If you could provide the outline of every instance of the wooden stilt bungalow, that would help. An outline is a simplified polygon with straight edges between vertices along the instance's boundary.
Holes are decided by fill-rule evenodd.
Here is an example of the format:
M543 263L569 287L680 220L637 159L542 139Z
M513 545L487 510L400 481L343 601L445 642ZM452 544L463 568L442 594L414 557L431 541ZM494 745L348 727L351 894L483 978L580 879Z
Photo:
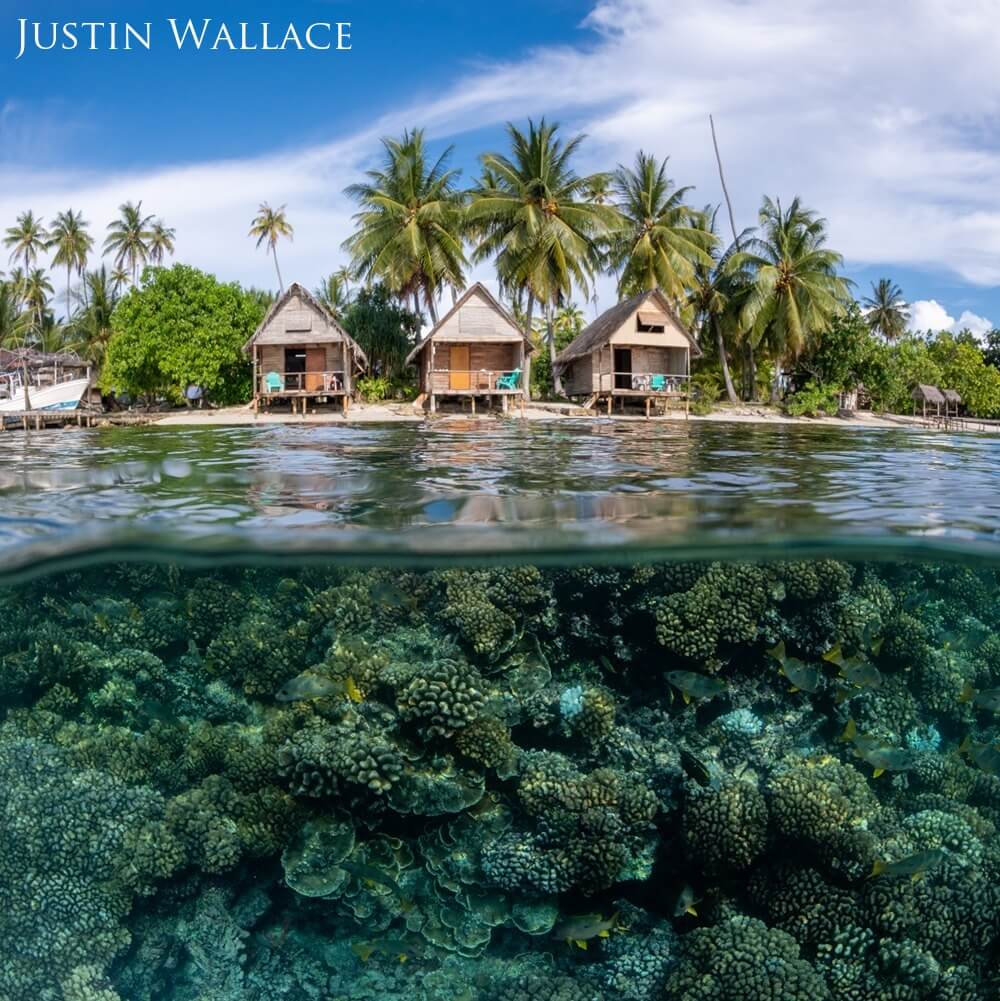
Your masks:
M368 364L365 354L325 306L300 284L294 282L273 305L259 328L244 348L253 360L253 403L255 411L279 401L289 401L293 414L320 403L339 403L346 415L348 411L356 375L365 371Z
M425 405L432 414L443 399L469 400L472 412L476 413L477 401L488 406L496 402L507 412L512 401L520 403L522 408L529 395L530 357L535 348L511 315L480 282L467 290L452 308L408 356L407 363L418 368L419 390L417 405Z
M913 413L916 415L919 407L924 418L928 417L928 407L933 407L933 416L940 416L942 408L945 404L945 398L941 391L935 386L924 384L917 384L911 393L914 403Z
M565 392L571 397L584 399L586 408L604 404L609 414L616 399L623 410L627 401L642 404L648 417L652 406L682 400L687 414L690 400L690 362L703 354L696 341L677 316L668 299L656 289L638 295L606 311L557 356L555 364L562 377Z

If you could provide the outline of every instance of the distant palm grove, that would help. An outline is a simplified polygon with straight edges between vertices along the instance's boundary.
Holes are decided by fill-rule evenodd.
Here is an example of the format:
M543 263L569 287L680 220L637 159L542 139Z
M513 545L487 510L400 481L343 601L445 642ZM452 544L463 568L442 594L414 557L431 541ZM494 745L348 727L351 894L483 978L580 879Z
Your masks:
M692 190L670 178L667 160L640 150L633 163L590 174L579 171L584 136L563 136L558 125L545 121L507 128L506 149L481 155L479 175L468 185L451 165L452 147L433 157L421 129L383 140L380 161L345 192L357 205L353 231L340 247L344 262L315 290L376 363L367 384L383 394L408 390L403 362L423 323L435 323L466 286L473 268L491 266L503 301L542 350L533 369L534 392L558 396L563 392L552 360L608 302L596 302L596 288L610 278L620 299L659 287L705 350L694 375L700 403L779 400L793 413L830 412L841 394L861 392L876 410L909 411L911 388L919 381L958 389L972 414L1000 417L1000 332L992 331L982 345L969 331L909 333L909 312L901 288L884 278L857 299L838 252L829 246L826 220L798 199L762 198L756 228L736 232L731 206L695 205ZM162 342L189 336L176 319L151 321L140 305L144 296L165 295L162 273L175 248L175 232L140 202L126 202L100 236L80 213L69 209L47 222L28 209L4 232L10 270L0 276L0 348L77 352L96 366L106 389L176 398L186 380L207 384L221 402L239 398L249 387L238 339L262 316L274 293L226 287L247 298L217 295L189 268L178 271L168 287L175 303L191 288L192 312L210 324L213 307L240 314L212 372L179 353L169 372L152 367L141 343L151 323ZM289 208L262 202L250 222L249 237L272 258L278 291L284 289L280 247L295 236ZM215 350L207 336L201 351Z

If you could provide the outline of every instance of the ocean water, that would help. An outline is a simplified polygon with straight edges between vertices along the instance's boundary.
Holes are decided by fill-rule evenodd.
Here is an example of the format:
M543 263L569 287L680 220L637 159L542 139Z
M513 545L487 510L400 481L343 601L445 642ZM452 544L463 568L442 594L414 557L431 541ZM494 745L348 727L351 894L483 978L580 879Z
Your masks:
M741 428L528 430L457 425L450 428L203 433L15 436L0 474L0 998L4 1001L375 1001L835 1001L997 1001L1000 934L1000 569L993 542L1000 521L991 483L995 446L988 438L783 432Z

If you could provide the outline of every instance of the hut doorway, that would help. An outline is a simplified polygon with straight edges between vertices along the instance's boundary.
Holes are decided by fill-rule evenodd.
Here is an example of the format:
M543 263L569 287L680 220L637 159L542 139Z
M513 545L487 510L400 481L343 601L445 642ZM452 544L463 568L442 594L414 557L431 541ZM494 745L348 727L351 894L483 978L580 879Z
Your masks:
M285 373L284 380L286 388L300 390L304 388L304 377L307 370L307 354L305 348L286 348L284 354L284 363Z
M613 352L613 361L614 381L615 389L632 389L631 375L632 371L632 353L630 349L615 348Z
M452 344L450 350L450 390L467 390L471 389L470 354L470 345Z

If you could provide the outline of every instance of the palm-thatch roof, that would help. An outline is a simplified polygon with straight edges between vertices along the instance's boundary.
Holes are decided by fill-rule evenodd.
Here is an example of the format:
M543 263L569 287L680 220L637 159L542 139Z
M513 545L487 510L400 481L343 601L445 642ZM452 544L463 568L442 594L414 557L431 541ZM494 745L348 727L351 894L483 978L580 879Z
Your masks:
M943 405L945 402L945 397L939 389L933 385L923 384L917 384L912 391L912 398L916 400L936 405Z
M957 390L951 389L945 389L941 391L944 398L948 404L955 405L959 405L963 402L961 397Z
M475 296L483 299L511 329L511 340L516 341L518 336L524 341L526 350L529 354L535 350L535 346L511 314L496 298L483 283L478 282L473 285L456 301L451 310L440 319L428 333L414 348L407 357L406 364L410 365L424 349L443 331L466 304ZM470 334L468 340L476 340L476 337Z
M695 339L680 320L667 297L657 288L639 294L607 310L575 338L572 343L557 355L555 361L556 367L562 367L576 359L588 355L607 344L626 322L630 316L652 300L659 309L668 316L689 342L692 357L700 357L702 352Z
M12 370L26 365L31 369L48 367L77 368L82 369L88 367L88 362L74 352L43 352L28 348L0 349L0 371Z
M244 352L249 353L255 345L284 345L292 347L306 343L311 344L346 343L360 364L367 367L368 360L363 350L344 329L332 312L305 287L296 282L290 285L271 307L257 330L244 346ZM325 329L290 330L274 322L295 296L300 298L303 303L324 321Z

